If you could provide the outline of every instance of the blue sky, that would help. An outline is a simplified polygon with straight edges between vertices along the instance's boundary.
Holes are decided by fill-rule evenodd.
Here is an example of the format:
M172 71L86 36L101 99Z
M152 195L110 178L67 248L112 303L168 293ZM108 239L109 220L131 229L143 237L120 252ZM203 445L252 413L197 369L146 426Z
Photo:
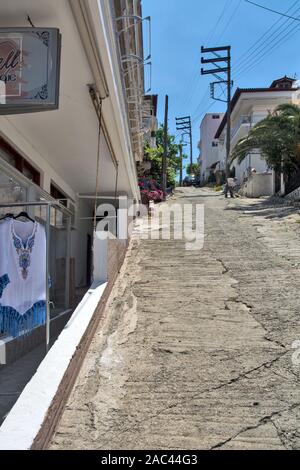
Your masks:
M175 127L175 117L191 115L193 120L194 160L198 157L199 125L204 112L224 111L225 104L217 102L213 103L209 96L209 84L213 77L200 75L201 46L210 47L221 45L231 45L234 87L233 91L238 87L262 87L269 86L273 80L285 75L300 77L299 59L300 55L300 23L260 9L241 0L142 0L143 16L152 16L152 93L159 95L159 107L158 114L159 122L163 122L165 93L169 95L169 129L174 135L178 134ZM300 0L253 0L258 3L293 16L300 17Z

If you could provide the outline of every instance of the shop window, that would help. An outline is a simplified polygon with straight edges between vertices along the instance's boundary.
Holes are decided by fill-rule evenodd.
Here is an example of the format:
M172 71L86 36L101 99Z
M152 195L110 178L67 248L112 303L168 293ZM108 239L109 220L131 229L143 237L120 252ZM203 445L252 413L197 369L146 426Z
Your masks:
M27 178L31 181L40 186L40 172L35 168L21 155L9 144L0 136L0 157L4 160L23 174Z
M61 200L61 204L67 207L67 200L68 198L66 194L65 194L57 187L52 183L51 182L50 189L50 194L54 199Z

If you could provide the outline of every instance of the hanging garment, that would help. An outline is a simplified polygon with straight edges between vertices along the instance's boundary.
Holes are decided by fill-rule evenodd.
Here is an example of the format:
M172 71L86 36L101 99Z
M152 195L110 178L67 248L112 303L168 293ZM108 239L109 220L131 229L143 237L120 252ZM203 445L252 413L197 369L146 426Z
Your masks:
M6 220L0 223L0 332L5 333L15 337L30 331L32 328L45 323L46 311L46 236L44 227L40 224L36 222L26 221L27 222L12 219Z

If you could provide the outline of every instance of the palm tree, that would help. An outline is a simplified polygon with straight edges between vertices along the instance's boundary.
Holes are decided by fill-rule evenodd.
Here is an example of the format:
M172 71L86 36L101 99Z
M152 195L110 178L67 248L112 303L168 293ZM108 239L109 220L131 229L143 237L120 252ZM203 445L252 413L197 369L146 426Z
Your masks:
M300 109L297 105L291 104L281 104L264 119L258 123L250 130L249 135L245 138L241 139L232 152L231 162L237 160L240 164L250 152L256 149L259 150L262 156L266 161L269 167L278 172L282 172L286 175L290 175L300 169Z

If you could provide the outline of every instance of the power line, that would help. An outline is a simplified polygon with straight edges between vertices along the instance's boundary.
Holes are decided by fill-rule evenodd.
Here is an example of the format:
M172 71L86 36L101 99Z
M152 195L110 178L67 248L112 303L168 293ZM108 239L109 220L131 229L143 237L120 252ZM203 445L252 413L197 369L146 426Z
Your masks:
M259 64L266 55L270 54L275 48L280 46L284 43L300 29L300 25L297 23L294 27L290 28L291 24L283 31L287 31L285 35L282 36L282 33L278 34L272 41L273 42L269 44L264 47L260 52L258 56L253 60L252 60L247 64L246 65L244 69L240 70L239 69L238 75L234 78L238 78L246 72L253 69L254 66ZM278 40L279 41L275 42L277 38Z
M237 62L236 67L239 72L237 78L261 63L265 56L280 45L283 45L287 40L298 32L299 25L298 24L293 27L293 22L295 21L300 22L300 17L296 17L286 14L290 11L300 2L296 0L291 7L290 6L286 13L282 13L271 10L271 11L280 15L281 16L293 21L286 21L270 35L266 39L263 43L259 44L261 40L265 38L274 28L277 24L281 22L283 18L280 18L245 52L240 57ZM194 117L192 121L193 123L197 121L209 111L213 107L214 103L213 101L210 105ZM241 59L257 45L259 46L252 52L253 53L240 62ZM250 57L254 55L259 49L261 49L258 53L256 58L248 63ZM271 42L270 41L278 31L280 31ZM249 1L247 2L258 6L262 6ZM196 109L194 115L201 106L199 105ZM262 49L261 48L265 43L269 43ZM287 23L289 23L286 28L282 29ZM299 10L299 7L295 12L296 14ZM278 41L274 43L274 42L278 37ZM271 48L267 48L272 44ZM287 31L283 36L281 35ZM218 96L221 97L222 93Z
M197 89L198 84L200 81L200 75L198 71L199 67L198 62L196 65L196 70L195 74L193 74L192 80L189 81L190 86L189 87L190 90L186 98L183 103L183 107L188 107ZM218 27L221 23L233 0L227 0L214 26L204 42L205 43L209 43L212 39L216 32ZM228 27L234 15L235 14L233 14L228 23L227 24L225 30ZM225 31L223 29L222 35Z
M243 0L248 3L256 6L260 8L276 14L282 16L298 21L300 21L300 18L296 18L292 16L290 16L286 14L269 8L251 1L249 0Z
M230 17L225 27L222 32L218 37L216 40L216 42L218 42L220 41L227 30L232 21L236 15L242 3L242 0L238 0L237 6L236 7L234 6L232 15Z
M189 80L187 88L188 88L189 92L185 98L184 102L183 103L183 107L188 106L191 100L196 89L196 85L200 76L199 71L199 66L198 59L197 57L195 66L193 70L191 79ZM197 51L197 55L198 57L198 53Z
M209 36L205 42L207 44L211 42L217 29L217 28L224 16L229 7L229 6L232 2L232 0L227 0L227 1L220 15L217 20L217 21Z
M192 113L192 115L193 115L197 114L200 109L208 102L210 97L209 94L209 85L208 85L204 93L200 102L197 106Z
M193 125L196 121L200 120L201 117L208 113L208 111L212 108L215 103L215 101L212 101L207 108L204 109L201 113L194 117L193 121L192 119L192 123ZM222 94L218 95L221 96L222 96Z
M242 71L236 78L238 78L243 75L243 74L252 70L253 70L253 68L261 63L265 56L274 50L277 46L282 45L287 42L289 38L293 36L298 32L300 28L300 24L298 24L282 38L276 43L267 51L261 56L260 56L259 60L251 64L249 64L249 67Z
M277 24L282 22L284 18L280 18L275 21L275 22L271 27L267 29L267 31L254 42L251 47L250 47L238 58L236 63L233 64L233 69L236 69L240 67L243 63L248 61L248 60L261 46L263 44L270 39L276 31L277 31L284 25L282 25L278 28L269 36L268 35L274 29ZM286 11L286 13L290 12L299 2L299 0L296 0L291 7L289 7ZM261 41L267 36L267 38L261 45ZM289 20L287 20L282 24L284 24ZM295 13L298 12L298 8L295 12Z
M281 37L285 37L284 33L289 30L293 26L294 20L291 21L288 19L281 25L270 35L260 44L255 48L249 56L242 61L239 65L234 68L235 72L239 74L244 68L246 68L253 63L253 59L256 61L257 56L261 56L261 52L262 53L271 46L273 46L275 40ZM300 8L298 8L295 13L300 11ZM299 28L299 23L295 26Z

